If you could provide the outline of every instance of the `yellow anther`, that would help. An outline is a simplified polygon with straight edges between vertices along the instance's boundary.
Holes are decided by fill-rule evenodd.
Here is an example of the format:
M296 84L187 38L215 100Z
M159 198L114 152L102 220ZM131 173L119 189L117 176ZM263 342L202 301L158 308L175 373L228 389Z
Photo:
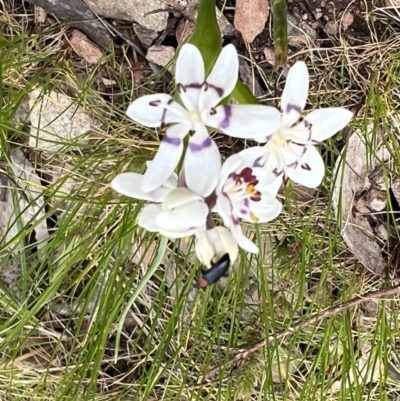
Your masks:
M257 193L253 184L249 184L248 186L247 184L246 190L246 194L251 195L253 195Z
M250 212L249 217L250 215L251 220L254 222L258 222L258 220L257 216L254 215L254 213Z

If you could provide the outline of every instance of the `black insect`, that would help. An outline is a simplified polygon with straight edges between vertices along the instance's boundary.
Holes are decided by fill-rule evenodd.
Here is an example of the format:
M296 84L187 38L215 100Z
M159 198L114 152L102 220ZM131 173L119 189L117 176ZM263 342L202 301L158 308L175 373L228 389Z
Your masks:
M228 253L226 253L215 263L211 265L210 269L204 271L202 278L198 279L197 286L200 288L204 288L211 284L216 282L223 276L227 275L230 265L230 258Z

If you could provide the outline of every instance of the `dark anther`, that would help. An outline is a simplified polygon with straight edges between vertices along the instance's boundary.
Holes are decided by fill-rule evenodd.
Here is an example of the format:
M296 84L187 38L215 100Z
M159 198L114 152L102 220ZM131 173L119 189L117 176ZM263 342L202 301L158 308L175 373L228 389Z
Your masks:
M177 88L179 92L184 91L182 92L186 92L186 89L182 84L178 83Z
M149 101L149 105L154 107L158 106L161 102L161 100L155 100L150 102Z
M274 168L272 171L275 176L278 176L279 174L278 170L276 169L278 168Z
M210 113L210 115L215 115L217 112L215 108L211 108Z
M196 131L194 130L189 130L189 135L192 136L194 135Z
M305 169L303 170L311 171L311 170L310 166L306 163L305 163L301 165L301 168Z

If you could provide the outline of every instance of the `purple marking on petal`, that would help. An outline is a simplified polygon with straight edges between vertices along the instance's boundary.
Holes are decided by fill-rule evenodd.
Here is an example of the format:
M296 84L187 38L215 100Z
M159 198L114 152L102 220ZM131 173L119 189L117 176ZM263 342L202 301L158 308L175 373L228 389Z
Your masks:
M263 165L263 163L261 163L262 158L261 156L257 158L254 162L252 167L262 167Z
M190 88L197 89L201 89L201 88L204 84L195 83L191 83L189 84L184 86L185 89Z
M248 211L244 209L241 209L240 212L240 214L245 215L247 215Z
M220 128L222 129L227 128L230 124L230 119L232 115L232 108L228 105L224 105L222 106L225 114L224 118L219 125Z
M235 225L239 225L239 218L235 217L237 216L232 215L231 218L232 216L232 223Z
M224 93L224 92L223 88L217 86L212 84L208 84L210 88L214 89L217 93L220 98L222 98L222 97Z
M167 111L166 107L165 109L164 107L163 112L161 118L161 123L162 125L165 124L165 119Z
M298 163L297 159L295 162L288 164L287 165L288 168L292 168L292 167L296 168L298 164Z
M161 125L164 125L165 124L165 120L168 109L166 108L164 108L162 113L161 120ZM167 103L167 105L171 105L174 101L173 99L169 99Z
M201 151L206 148L210 147L212 144L212 139L209 137L207 137L201 144L197 144L189 141L189 147L192 152L197 152Z
M173 137L169 137L166 133L163 139L163 141L171 145L176 146L180 146L181 142L182 142L181 138Z
M249 199L247 198L245 198L243 202L246 207L249 207Z
M285 113L288 114L293 110L300 114L302 110L301 109L299 106L293 103L288 103L286 107Z

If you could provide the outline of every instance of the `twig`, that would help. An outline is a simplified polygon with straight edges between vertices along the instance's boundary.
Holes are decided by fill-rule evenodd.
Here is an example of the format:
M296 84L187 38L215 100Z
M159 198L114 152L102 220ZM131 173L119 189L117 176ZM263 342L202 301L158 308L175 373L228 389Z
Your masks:
M244 359L262 348L268 342L281 339L296 331L300 330L324 319L340 313L350 308L358 305L371 299L377 299L400 293L400 283L398 285L384 289L370 292L358 297L356 297L339 305L331 307L320 313L315 315L306 321L298 321L290 328L277 331L275 334L270 336L266 339L261 340L255 343L248 348L241 351L226 362L227 365L232 365L239 361ZM212 378L222 367L218 366L213 368L206 373L206 379Z

